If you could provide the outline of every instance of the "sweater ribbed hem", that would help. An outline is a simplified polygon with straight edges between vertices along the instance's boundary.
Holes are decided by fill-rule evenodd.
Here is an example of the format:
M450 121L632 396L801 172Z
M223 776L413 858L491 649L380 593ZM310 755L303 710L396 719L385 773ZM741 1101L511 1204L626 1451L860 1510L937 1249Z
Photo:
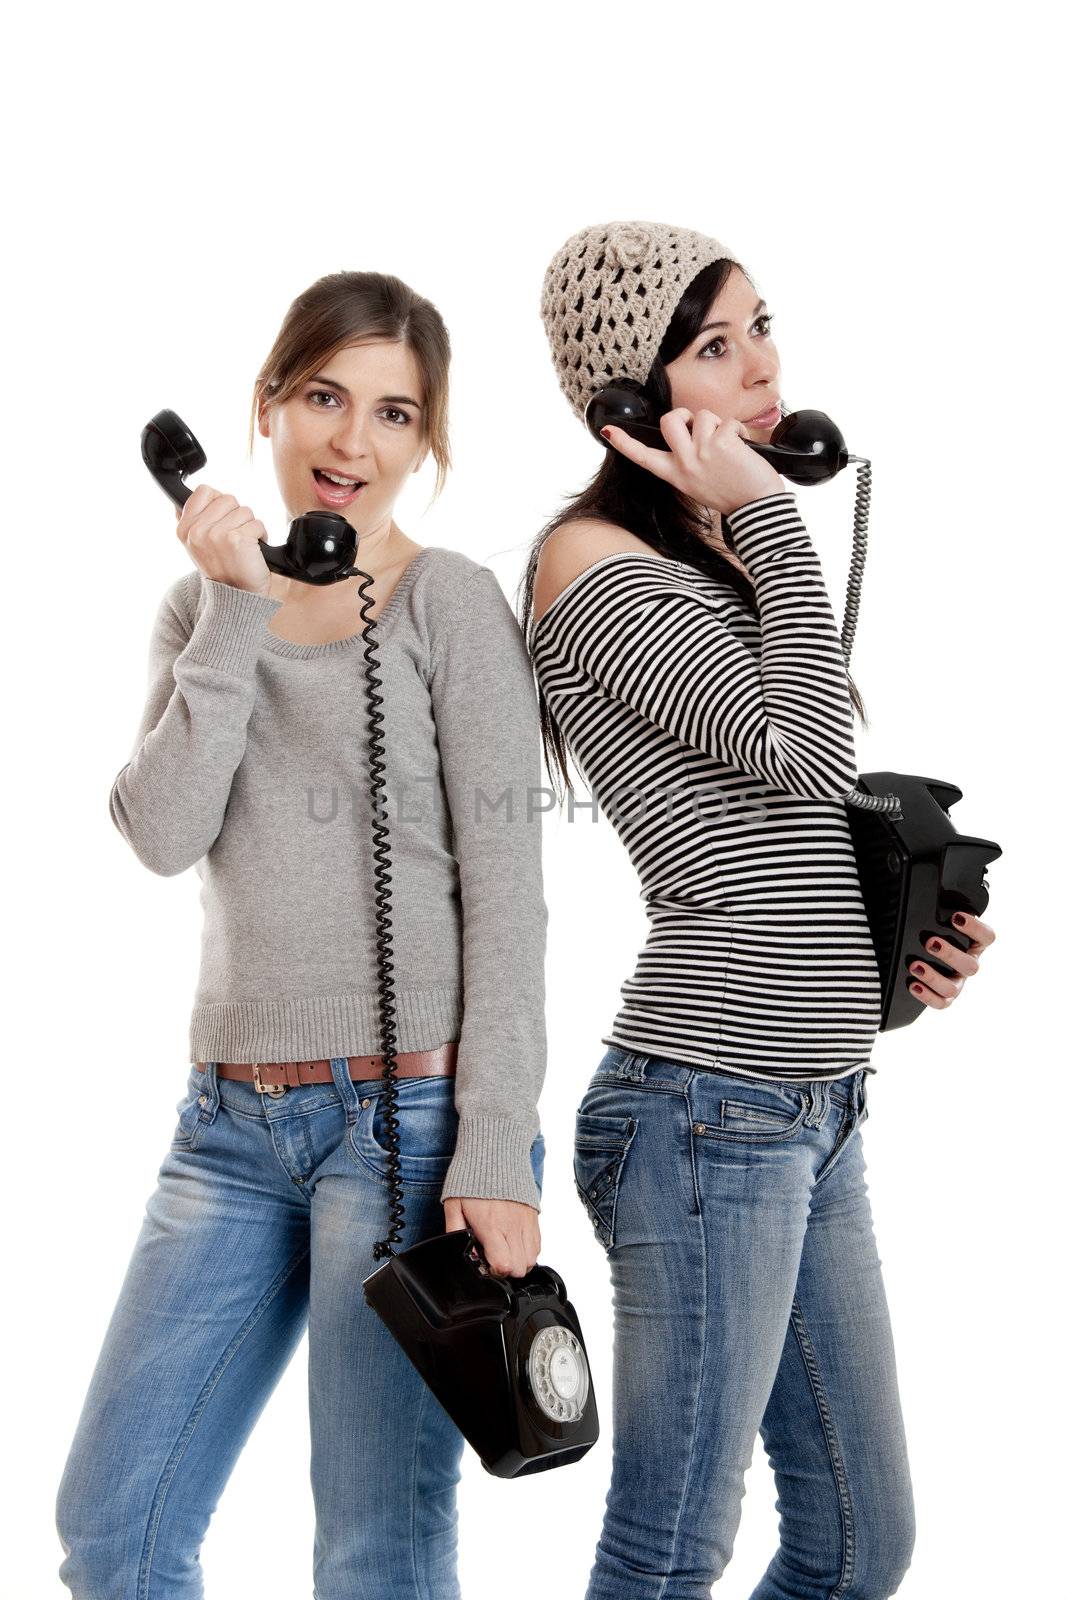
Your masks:
M282 600L244 590L204 577L204 608L180 660L191 661L242 677L251 675L256 665L271 618L282 605Z
M189 1032L190 1061L271 1062L309 1060L379 1053L381 1044L378 999L376 992L356 992L341 995L194 1005ZM437 988L396 992L396 1049L400 1051L426 1049L459 1038L462 1016L462 988L458 985L444 985Z
M459 1197L512 1200L527 1204L540 1211L541 1198L533 1174L531 1148L538 1135L536 1121L487 1115L473 1115L460 1117L455 1149L440 1196L441 1200Z

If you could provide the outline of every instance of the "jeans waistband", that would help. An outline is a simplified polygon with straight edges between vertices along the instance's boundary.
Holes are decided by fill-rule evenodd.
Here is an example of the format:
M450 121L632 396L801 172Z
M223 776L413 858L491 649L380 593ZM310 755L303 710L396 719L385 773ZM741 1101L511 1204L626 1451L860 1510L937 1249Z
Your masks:
M835 1079L774 1079L736 1074L720 1069L706 1069L664 1057L649 1055L611 1044L597 1067L597 1073L641 1084L675 1086L683 1089L702 1078L721 1077L736 1085L765 1082L775 1086L800 1090L815 1082L821 1084L826 1094L836 1093L834 1097L856 1109L860 1104L868 1068L861 1064L852 1072Z

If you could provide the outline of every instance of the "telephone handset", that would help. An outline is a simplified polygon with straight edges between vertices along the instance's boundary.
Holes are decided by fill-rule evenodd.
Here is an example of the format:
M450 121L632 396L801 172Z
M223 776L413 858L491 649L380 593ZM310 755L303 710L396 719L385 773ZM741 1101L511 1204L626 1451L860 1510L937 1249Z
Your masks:
M910 964L920 958L945 976L956 976L954 969L932 957L924 943L933 932L954 948L966 949L970 941L957 933L950 918L959 909L981 917L989 901L985 867L1003 853L991 840L958 834L947 812L963 793L949 781L884 771L861 774L845 801L862 897L878 966L881 991L881 1032L907 1025L928 1008L910 992ZM852 461L859 468L852 551L841 636L843 660L848 667L855 634L866 545L871 473L870 460L848 454L841 431L824 412L810 409L784 414L768 442L744 440L784 477L800 485L826 482ZM601 428L613 425L653 448L670 449L646 396L636 381L623 378L601 388L588 400L584 418L594 437L604 446ZM726 520L723 537L732 549Z
M389 1233L372 1247L378 1267L362 1282L365 1297L492 1475L509 1479L577 1462L599 1438L599 1421L591 1373L578 1317L559 1274L539 1262L524 1277L501 1279L488 1273L469 1228L436 1235L399 1251L404 1215L396 1078L397 1010L393 979L391 908L392 857L387 823L385 746L375 617L370 616L372 576L356 567L358 533L340 514L314 511L293 520L285 548L259 543L268 567L306 583L325 584L357 576L363 622L371 816L383 1120L388 1173ZM183 476L204 467L207 458L188 426L171 409L158 412L141 432L142 459L167 494L180 507L192 493Z
M784 414L767 443L746 438L745 443L770 463L783 476L799 484L812 484L827 481L851 461L841 432L826 413L812 408ZM586 425L601 444L606 444L600 432L604 426L616 426L640 442L666 451L670 448L638 383L628 379L621 379L598 390L588 401L585 412Z
M285 546L271 546L264 540L258 541L265 563L272 571L308 584L321 586L339 582L356 574L357 534L341 514L315 510L293 519ZM186 475L201 470L206 464L206 455L192 432L174 410L165 409L158 412L144 427L141 437L141 456L153 477L177 506L183 507L193 491L185 481Z

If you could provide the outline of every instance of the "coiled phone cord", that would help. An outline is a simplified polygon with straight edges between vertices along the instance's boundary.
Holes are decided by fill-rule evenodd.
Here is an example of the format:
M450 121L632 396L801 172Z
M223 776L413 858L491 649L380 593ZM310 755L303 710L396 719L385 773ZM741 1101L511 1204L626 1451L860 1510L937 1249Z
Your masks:
M370 615L372 576L355 566L352 573L359 578L360 614L364 627L369 740L368 744L375 894L375 913L381 1053L383 1068L383 1144L387 1155L390 1227L386 1237L374 1243L373 1256L376 1261L396 1254L394 1247L400 1241L404 1223L403 1187L400 1169L398 1105L396 1079L396 1009L393 973L391 917L391 857L385 800L384 717L379 708L384 702L380 692L379 662L376 657L379 645L373 634L378 620Z
M844 663L848 668L856 631L862 579L867 550L867 533L871 496L871 465L870 460L849 454L848 461L858 465L858 479L854 517L853 546L847 585L845 609L841 632L841 640ZM892 794L882 796L867 794L854 787L845 798L845 803L858 810L887 813L894 820L902 820L903 812L899 797Z

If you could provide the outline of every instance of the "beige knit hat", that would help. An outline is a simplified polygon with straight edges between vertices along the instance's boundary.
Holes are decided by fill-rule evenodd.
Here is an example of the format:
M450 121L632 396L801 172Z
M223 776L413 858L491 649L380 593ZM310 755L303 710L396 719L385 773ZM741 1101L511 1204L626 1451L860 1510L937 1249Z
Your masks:
M720 259L737 260L731 251L718 240L687 229L643 221L618 221L588 227L570 237L552 258L544 278L540 308L560 384L578 418L583 420L587 402L595 391L621 376L643 384L678 304L691 280L708 265Z

